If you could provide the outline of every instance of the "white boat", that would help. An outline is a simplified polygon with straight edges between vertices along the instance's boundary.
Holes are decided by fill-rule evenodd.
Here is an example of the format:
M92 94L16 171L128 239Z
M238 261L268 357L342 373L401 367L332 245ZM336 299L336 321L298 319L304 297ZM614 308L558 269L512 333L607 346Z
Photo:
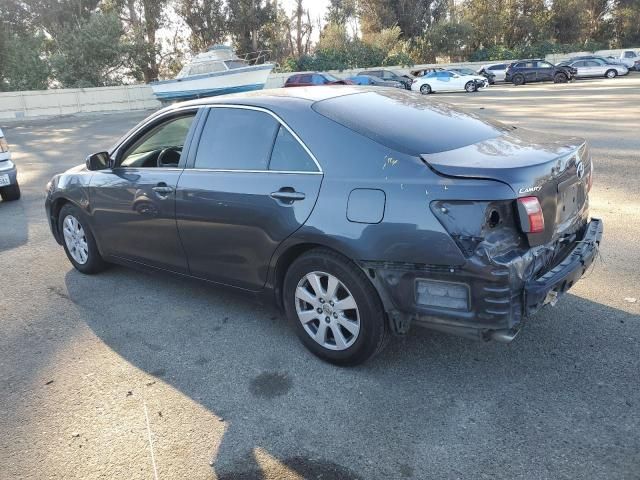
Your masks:
M206 51L195 56L180 72L175 79L151 82L150 85L155 95L159 100L166 101L182 100L262 89L266 82L268 76L275 65L271 63L256 64L264 57L262 53L255 54L251 59L238 57L230 46L216 45L211 47Z

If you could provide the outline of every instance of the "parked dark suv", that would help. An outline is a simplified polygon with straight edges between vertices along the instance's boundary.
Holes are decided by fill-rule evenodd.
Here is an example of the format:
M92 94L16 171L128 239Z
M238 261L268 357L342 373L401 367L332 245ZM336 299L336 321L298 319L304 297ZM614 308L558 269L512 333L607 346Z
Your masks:
M413 80L410 76L401 74L396 72L392 70L381 69L379 70L369 70L358 73L358 75L366 75L373 76L379 78L383 80L401 82L404 86L404 88L410 90L412 81Z
M507 67L505 78L505 82L511 82L515 85L522 85L526 83L546 81L552 81L556 83L563 83L569 81L578 72L575 68L568 66L557 66L541 59L535 59L531 60L523 60L512 63Z
M301 87L308 86L331 85L339 85L354 84L349 80L340 79L328 73L312 72L306 72L308 73L295 74L289 77L285 82L284 87Z
M169 271L263 295L279 303L303 343L315 354L337 364L353 364L364 361L382 348L389 333L406 334L412 324L477 339L511 341L527 318L562 295L584 274L596 256L602 233L602 221L589 218L588 195L592 182L592 158L585 141L515 129L399 89L344 86L269 90L179 103L151 115L122 138L111 151L90 155L85 164L56 176L48 183L45 207L52 232L77 271L96 274L109 262Z

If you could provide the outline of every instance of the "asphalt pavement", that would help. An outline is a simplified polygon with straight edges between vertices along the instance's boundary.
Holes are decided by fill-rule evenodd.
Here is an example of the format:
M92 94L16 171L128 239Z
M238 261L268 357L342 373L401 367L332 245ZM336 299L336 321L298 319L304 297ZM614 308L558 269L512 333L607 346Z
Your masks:
M301 345L278 310L239 293L164 274L153 275L116 266L94 277L75 272L48 230L43 207L44 186L52 175L82 162L87 153L104 150L149 112L66 117L2 125L18 165L23 199L0 206L0 478L253 479L640 479L640 74L623 78L558 85L498 86L473 94L436 94L432 96L521 127L588 138L596 164L591 215L604 218L605 234L600 262L555 307L542 310L511 344L481 343L414 328L407 338L394 339L382 354L358 368L338 368L316 359Z

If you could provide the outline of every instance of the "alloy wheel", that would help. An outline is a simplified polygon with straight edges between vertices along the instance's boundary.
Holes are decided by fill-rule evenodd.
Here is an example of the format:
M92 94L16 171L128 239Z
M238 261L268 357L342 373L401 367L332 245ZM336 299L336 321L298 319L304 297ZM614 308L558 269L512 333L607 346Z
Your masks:
M316 343L329 350L345 350L354 344L360 331L360 319L358 307L354 297L342 282L336 276L323 272L315 271L307 274L298 282L295 294L295 303L297 316L306 332Z
M63 225L63 234L66 246L72 258L79 264L84 265L88 259L88 245L84 229L78 220L72 215L68 215L64 218Z

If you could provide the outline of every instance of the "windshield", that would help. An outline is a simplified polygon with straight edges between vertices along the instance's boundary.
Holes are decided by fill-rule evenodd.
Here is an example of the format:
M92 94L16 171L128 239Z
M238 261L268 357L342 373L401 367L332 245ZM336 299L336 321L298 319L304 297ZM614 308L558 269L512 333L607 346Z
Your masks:
M224 62L226 66L230 69L234 69L241 68L248 66L248 63L243 60L229 60L231 61L226 61Z
M325 73L323 74L327 81L328 80L330 82L335 82L340 80L336 77L328 73Z
M473 70L466 68L460 68L453 71L460 73L464 75L476 75L476 71L475 73Z

